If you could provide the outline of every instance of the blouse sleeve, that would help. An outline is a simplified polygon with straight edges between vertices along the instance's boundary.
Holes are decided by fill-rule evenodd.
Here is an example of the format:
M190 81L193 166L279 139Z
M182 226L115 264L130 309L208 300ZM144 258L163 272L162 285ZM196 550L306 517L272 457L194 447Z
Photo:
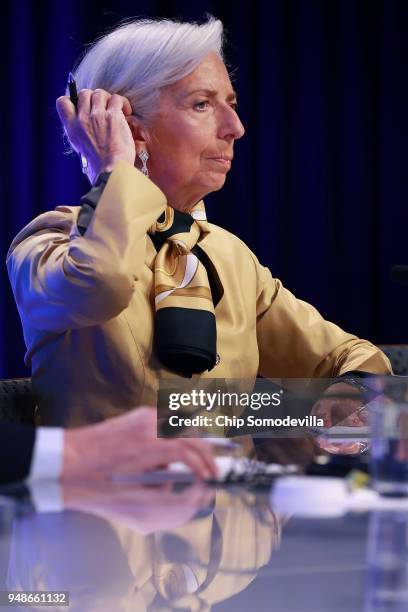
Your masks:
M357 370L380 374L388 374L392 372L389 360L379 349L369 342L347 333L335 324L324 319L313 306L297 298L285 288L278 279L273 278L269 270L260 265L254 255L258 280L257 311L257 335L260 358L259 374L266 377L306 378L321 377L332 378L353 370Z
M11 245L7 259L8 272L21 318L29 317L30 326L40 330L59 331L90 326L106 321L118 315L129 303L145 262L146 232L165 208L166 199L161 190L131 165L121 162L115 166L83 236L77 228L77 216L72 208L60 207L37 218L19 233Z

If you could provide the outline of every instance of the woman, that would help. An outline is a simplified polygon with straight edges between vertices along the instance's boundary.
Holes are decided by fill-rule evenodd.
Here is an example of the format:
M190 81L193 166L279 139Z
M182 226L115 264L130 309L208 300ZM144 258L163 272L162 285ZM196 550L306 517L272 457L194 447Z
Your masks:
M137 404L155 403L158 377L255 378L258 373L267 377L336 377L354 369L387 374L390 370L386 357L371 344L348 334L324 319L313 307L293 297L236 236L207 222L202 197L222 188L232 163L235 141L245 133L236 111L236 98L222 56L222 23L211 18L203 25L165 21L138 21L122 26L98 41L86 54L74 74L80 91L77 110L66 95L57 100L57 109L71 146L87 160L87 173L93 188L81 201L81 207L59 207L36 218L14 240L8 256L9 273L23 325L27 347L26 362L32 367L33 383L40 398L39 411L42 422L71 426L112 416Z

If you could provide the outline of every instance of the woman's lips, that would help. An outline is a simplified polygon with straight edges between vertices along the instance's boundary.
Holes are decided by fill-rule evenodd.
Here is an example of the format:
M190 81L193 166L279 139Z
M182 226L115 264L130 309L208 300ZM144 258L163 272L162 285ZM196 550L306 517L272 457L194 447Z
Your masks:
M215 157L213 158L208 158L212 161L214 161L216 162L223 166L224 168L229 169L231 166L231 159L224 158L220 157L219 158Z

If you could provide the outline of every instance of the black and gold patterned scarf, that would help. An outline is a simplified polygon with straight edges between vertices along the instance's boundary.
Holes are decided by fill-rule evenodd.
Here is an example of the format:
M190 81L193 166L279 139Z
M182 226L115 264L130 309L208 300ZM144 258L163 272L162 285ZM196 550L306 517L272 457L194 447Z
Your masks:
M195 205L189 214L180 212L168 206L165 211L148 232L158 252L154 261L155 307L154 351L162 363L171 370L186 376L210 370L217 364L216 340L216 323L214 308L223 294L219 279L208 258L196 243L210 231L207 221L204 205L202 201Z

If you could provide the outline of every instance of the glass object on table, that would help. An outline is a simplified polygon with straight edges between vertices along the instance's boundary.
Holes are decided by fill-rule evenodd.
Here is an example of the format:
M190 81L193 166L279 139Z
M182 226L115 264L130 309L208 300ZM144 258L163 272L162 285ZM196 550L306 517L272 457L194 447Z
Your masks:
M372 384L378 393L376 399L370 403L371 439L371 471L374 490L382 495L391 496L408 496L408 377L395 376L372 379Z
M385 511L383 512L374 512L370 518L367 549L367 570L365 600L364 612L405 612L408 608L408 512Z

